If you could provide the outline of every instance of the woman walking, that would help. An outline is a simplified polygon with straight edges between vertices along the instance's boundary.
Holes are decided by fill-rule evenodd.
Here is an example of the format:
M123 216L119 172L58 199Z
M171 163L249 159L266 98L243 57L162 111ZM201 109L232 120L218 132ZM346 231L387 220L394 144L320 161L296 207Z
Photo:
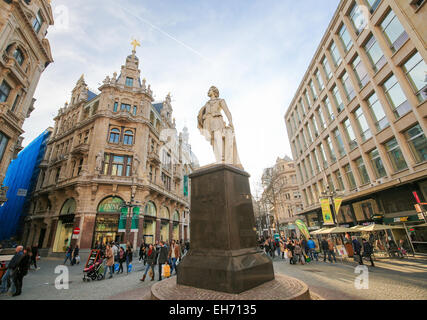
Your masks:
M132 248L129 242L126 249L126 259L127 275L129 272L129 266L131 265L133 256Z
M80 261L79 252L79 248L77 244L73 251L71 265L78 264Z
M118 273L123 273L123 264L126 260L126 255L124 249L121 247L120 247L118 256L119 268Z
M290 264L295 264L294 261L294 248L293 241L289 239L287 246L288 252L288 257L290 261Z
M140 281L144 281L149 270L151 267L152 273L152 277L151 281L155 281L154 280L155 275L154 268L156 257L156 251L153 246L154 245L150 244L148 250L146 254L146 259L147 265L142 279L140 279Z
M114 269L113 271L114 265L114 254L110 244L107 244L105 252L105 258L107 259L106 266L109 268L105 268L104 273L104 279L108 269L110 270L110 274L109 279L113 277L113 275Z

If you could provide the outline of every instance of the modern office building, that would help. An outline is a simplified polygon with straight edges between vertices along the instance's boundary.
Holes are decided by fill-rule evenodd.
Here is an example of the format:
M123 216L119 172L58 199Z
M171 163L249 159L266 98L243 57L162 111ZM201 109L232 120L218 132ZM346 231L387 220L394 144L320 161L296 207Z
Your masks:
M323 223L319 199L324 191L337 191L344 200L335 220L341 225L367 224L375 221L406 226L399 231L411 239L411 243L416 252L427 252L427 229L415 210L414 190L421 201L427 202L427 92L426 71L427 51L426 47L427 31L426 25L427 13L426 1L388 0L342 0L330 23L295 95L285 115L285 120L304 203L304 215L310 227L322 227Z

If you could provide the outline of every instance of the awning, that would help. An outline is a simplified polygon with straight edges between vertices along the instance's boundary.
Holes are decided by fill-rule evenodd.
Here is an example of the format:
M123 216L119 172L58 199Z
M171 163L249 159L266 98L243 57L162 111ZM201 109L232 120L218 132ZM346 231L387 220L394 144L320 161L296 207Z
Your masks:
M377 224L372 224L359 229L361 230L359 231L364 231L368 232L375 231L387 230L394 229L403 229L403 226L396 226Z
M326 228L323 228L310 232L311 235L315 235L320 233L322 231L326 230Z
M322 232L318 232L318 234L327 234L344 233L353 231L349 228L339 227L332 227L334 228L330 228L320 231Z
M362 228L363 230L363 228L367 226L356 225L358 226L354 226L350 228L352 230L348 232L360 232Z

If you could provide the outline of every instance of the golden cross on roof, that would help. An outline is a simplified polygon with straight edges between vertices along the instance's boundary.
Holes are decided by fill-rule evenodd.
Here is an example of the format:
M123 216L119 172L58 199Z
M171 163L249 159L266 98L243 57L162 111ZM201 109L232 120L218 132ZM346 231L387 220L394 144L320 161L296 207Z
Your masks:
M136 51L136 47L141 45L140 44L135 38L131 43L131 44L133 47L133 51Z

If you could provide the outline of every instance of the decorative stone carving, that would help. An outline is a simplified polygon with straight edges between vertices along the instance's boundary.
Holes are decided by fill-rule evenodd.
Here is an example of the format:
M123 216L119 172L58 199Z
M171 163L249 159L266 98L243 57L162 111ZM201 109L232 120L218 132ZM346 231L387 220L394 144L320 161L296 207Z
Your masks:
M96 159L96 165L95 169L97 173L100 173L102 169L102 164L104 156L103 152L101 151L97 154Z

